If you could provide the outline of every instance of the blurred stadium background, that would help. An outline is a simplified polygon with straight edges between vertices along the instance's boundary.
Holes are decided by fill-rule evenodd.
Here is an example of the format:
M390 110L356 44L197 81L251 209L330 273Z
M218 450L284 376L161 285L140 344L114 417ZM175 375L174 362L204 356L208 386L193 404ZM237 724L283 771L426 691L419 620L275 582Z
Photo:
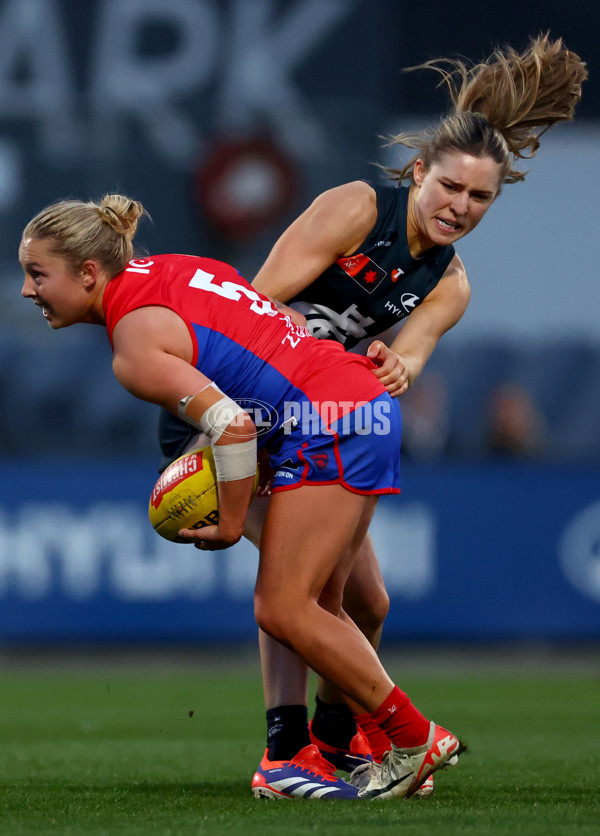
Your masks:
M251 280L279 233L321 190L352 179L380 177L373 163L393 161L382 138L399 129L432 122L447 104L432 74L402 74L402 68L435 57L461 54L477 60L505 42L522 49L530 34L549 30L589 61L590 75L575 122L547 134L525 184L509 185L477 231L457 248L467 266L474 295L466 317L441 343L416 387L402 400L406 426L403 498L382 501L372 530L393 602L385 641L576 643L596 648L600 639L600 293L595 253L600 187L600 88L596 75L600 6L580 0L526 1L506 12L496 2L423 4L381 0L0 0L0 463L0 642L3 647L83 643L254 641L251 597L257 557L245 543L215 557L162 542L150 529L145 512L158 461L155 409L131 399L113 379L109 344L102 329L75 328L53 334L20 295L21 278L16 255L22 227L37 210L56 199L121 191L143 201L154 221L141 230L140 244L150 252L191 252L225 259Z

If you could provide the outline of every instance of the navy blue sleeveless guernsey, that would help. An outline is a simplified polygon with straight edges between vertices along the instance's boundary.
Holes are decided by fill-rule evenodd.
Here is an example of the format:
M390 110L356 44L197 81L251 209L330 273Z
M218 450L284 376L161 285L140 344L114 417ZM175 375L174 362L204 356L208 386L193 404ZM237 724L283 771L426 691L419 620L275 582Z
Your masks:
M438 284L454 254L453 246L436 246L427 251L421 259L414 259L410 253L407 240L407 223L408 187L384 186L367 181L376 192L378 216L374 227L355 255L340 259L288 303L307 317L307 327L316 338L333 339L350 349L367 336L375 337L410 314ZM165 410L160 410L159 437L163 454L161 470L180 454L193 433L189 425Z
M409 315L437 285L454 255L454 247L450 245L432 247L418 260L411 256L407 240L407 212L409 188L381 185L366 181L375 190L377 198L377 220L369 235L352 256L340 258L287 303L306 317L309 330L316 338L335 339L349 349L368 336L375 337Z

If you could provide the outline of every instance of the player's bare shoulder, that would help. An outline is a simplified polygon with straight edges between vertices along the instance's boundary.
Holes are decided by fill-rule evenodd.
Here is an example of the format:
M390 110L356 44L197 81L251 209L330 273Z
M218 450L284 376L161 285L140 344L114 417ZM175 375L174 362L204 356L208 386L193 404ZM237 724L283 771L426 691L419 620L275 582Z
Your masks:
M353 181L322 192L313 202L307 211L310 217L312 229L336 242L336 249L338 256L352 255L367 236L377 221L377 199L375 190L365 181Z
M320 194L315 200L312 205L319 210L344 214L350 224L360 220L368 219L373 224L377 216L377 199L375 190L365 181L357 180L331 188Z
M470 285L465 267L459 255L455 253L439 283L436 289L445 294L450 294L455 298L458 303L464 302L465 308L470 298L471 292Z
M464 264L458 255L454 254L453 258L436 286L426 298L421 307L427 316L435 313L435 318L441 325L440 335L459 321L467 309L470 299L471 291Z

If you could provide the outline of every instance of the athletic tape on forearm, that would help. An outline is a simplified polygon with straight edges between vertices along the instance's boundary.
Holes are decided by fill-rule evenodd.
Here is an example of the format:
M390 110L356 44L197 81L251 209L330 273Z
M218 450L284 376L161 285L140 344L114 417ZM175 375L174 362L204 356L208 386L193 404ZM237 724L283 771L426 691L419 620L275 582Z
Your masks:
M257 466L257 444L255 438L250 440L226 445L213 445L212 448L218 481L225 482L234 481L255 475Z
M187 406L195 396L189 396L181 400L178 410L179 416L188 423L209 437L212 448L218 481L233 481L255 475L257 464L257 446L255 438L250 440L237 442L227 445L215 445L232 422L239 416L245 414L238 404L224 394L221 399L208 408L197 421L187 414ZM212 386L221 394L220 390L213 382Z
M178 416L197 429L205 433L210 439L212 445L216 443L227 428L236 418L244 413L237 403L224 394L223 397L208 408L197 421L187 414L187 409L190 403L197 396L189 396L181 400L178 407ZM218 392L222 394L220 389L214 383L210 385Z

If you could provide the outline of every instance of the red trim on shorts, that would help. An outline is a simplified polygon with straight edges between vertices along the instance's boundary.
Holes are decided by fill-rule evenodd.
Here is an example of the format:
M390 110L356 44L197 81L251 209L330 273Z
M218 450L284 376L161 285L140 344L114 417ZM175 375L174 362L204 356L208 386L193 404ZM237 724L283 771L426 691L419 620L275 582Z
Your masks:
M271 492L273 493L297 489L304 486L319 486L334 485L338 484L350 492L360 495L375 495L398 494L401 492L399 488L389 488L366 490L357 489L350 485L344 480L343 475L344 469L339 450L339 434L334 432L334 453L338 467L338 472L341 474L339 479L324 481L310 481L306 478L309 468L309 464L301 451L309 446L307 441L297 451L298 458L305 463L304 471L299 481L292 485L284 485L273 487Z
M401 494L400 488L390 488L367 490L361 490L353 487L342 480L335 480L324 482L305 481L290 485L285 485L273 487L271 491L273 493L287 491L297 489L301 487L314 487L338 484L349 491L356 494L363 495L374 495Z

